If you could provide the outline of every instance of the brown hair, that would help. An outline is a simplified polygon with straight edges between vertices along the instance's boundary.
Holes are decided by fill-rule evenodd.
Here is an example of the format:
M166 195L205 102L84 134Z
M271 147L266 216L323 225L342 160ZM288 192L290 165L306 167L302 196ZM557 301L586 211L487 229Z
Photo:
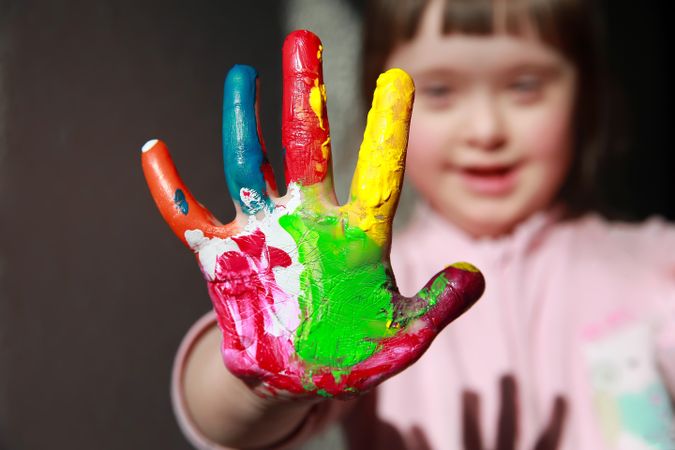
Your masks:
M579 74L579 87L577 92L575 120L576 131L573 164L558 197L567 205L570 214L576 215L591 209L602 210L602 198L598 188L599 166L604 165L609 145L609 110L608 79L604 64L604 27L595 0L445 0L442 29L445 34L456 32L485 35L500 31L518 35L526 24L532 24L543 41L556 48L574 64ZM362 84L364 102L369 105L378 75L385 69L386 61L395 47L414 38L423 14L431 0L368 0L364 19L364 40Z

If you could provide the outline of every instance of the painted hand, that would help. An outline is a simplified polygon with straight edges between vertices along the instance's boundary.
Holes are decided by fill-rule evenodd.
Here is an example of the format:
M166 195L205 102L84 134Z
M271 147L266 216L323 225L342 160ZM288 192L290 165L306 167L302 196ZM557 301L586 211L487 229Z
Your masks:
M479 271L465 262L446 267L411 299L399 295L389 262L391 224L401 185L414 87L409 76L396 68L380 76L370 112L348 203L339 207L333 190L329 134L321 60L322 47L318 37L307 31L297 31L288 36L283 48L283 145L285 149L287 195L278 197L258 126L255 70L244 65L231 68L225 83L223 129L225 172L237 211L236 220L223 226L192 196L179 177L163 142L152 140L144 146L142 156L143 169L154 200L176 235L196 253L223 333L222 353L227 369L248 383L259 395L300 397L319 395L347 398L367 390L418 360L442 328L470 307L481 295L485 284Z

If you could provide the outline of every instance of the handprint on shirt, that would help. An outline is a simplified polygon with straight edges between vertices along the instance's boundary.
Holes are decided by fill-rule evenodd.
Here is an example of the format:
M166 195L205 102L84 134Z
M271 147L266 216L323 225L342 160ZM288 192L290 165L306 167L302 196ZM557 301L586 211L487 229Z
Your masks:
M347 205L338 206L333 189L329 131L322 74L322 45L316 36L307 31L296 31L287 37L283 51L284 88L282 141L285 151L287 194L278 198L271 168L266 158L257 118L257 73L249 66L234 66L226 78L223 114L223 147L226 177L238 214L231 224L222 225L193 196L180 179L163 142L152 140L143 147L142 162L145 176L159 210L176 235L196 253L223 335L221 352L228 370L248 383L258 394L299 396L320 395L345 398L363 393L416 361L445 326L469 308L481 296L485 284L479 271L467 263L454 264L437 274L416 296L408 298L399 295L389 261L392 222L401 186L414 88L410 76L395 68L379 77Z

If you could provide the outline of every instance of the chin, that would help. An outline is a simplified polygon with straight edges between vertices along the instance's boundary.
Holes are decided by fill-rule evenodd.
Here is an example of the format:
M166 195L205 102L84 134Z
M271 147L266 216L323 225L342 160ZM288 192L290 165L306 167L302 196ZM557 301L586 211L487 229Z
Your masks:
M496 238L510 233L514 228L516 224L510 223L493 222L479 222L467 223L467 225L464 229L472 236L476 238L488 237L489 238Z
M448 214L446 215L450 220L461 228L470 235L476 238L489 237L496 238L511 233L518 224L524 220L527 214L520 214L510 211L500 211L499 208L485 208L483 211L479 210L474 210L466 213Z

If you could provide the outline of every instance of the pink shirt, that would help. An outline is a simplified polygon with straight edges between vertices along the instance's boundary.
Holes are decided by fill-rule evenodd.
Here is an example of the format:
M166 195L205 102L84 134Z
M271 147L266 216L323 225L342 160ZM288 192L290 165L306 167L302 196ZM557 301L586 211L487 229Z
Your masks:
M377 388L376 392L352 404L330 400L320 405L285 446L294 447L305 441L327 439L349 448L461 449L466 415L472 410L486 448L496 447L500 399L500 380L505 374L514 377L517 389L518 431L517 449L532 449L551 416L555 397L562 396L566 405L560 449L675 449L675 422L670 399L675 398L675 227L656 219L637 225L610 223L592 214L569 222L556 221L556 213L535 214L510 235L499 239L472 239L423 206L405 231L395 237L392 248L392 264L401 293L412 295L443 267L458 260L472 262L486 277L486 292L476 305L441 333L420 361ZM199 449L223 448L208 442L193 425L182 401L181 378L186 354L198 335L216 323L212 312L194 326L181 344L174 367L172 394L178 422L189 440ZM468 409L462 398L473 397L475 405Z

